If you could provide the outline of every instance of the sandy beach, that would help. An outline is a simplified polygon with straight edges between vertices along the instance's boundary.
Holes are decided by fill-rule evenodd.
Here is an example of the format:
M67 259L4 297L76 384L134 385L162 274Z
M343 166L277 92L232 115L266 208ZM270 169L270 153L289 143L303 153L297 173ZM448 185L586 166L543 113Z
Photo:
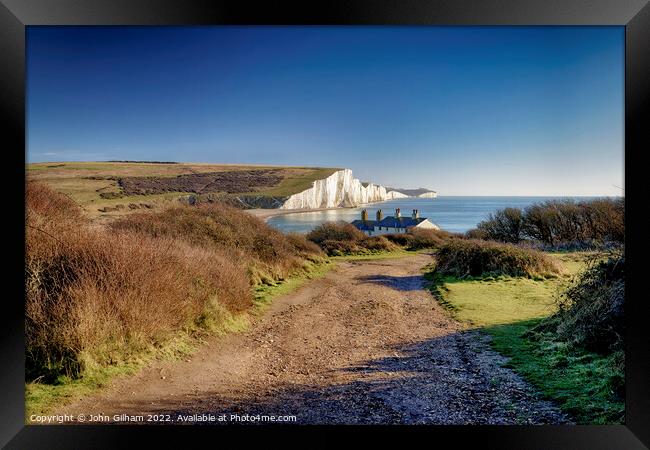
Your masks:
M332 208L326 208L304 209L263 209L261 208L244 210L247 212L266 221L270 218L281 215L297 213L314 212L332 210L347 209L340 207L336 207Z

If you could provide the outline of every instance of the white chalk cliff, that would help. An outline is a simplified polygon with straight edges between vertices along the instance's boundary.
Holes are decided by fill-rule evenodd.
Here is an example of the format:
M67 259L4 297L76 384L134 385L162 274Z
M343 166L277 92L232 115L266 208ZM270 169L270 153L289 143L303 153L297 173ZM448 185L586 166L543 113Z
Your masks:
M279 209L308 209L342 207L351 207L363 204L407 197L408 196L396 191L387 192L385 187L371 183L364 186L359 179L354 178L351 169L343 169L336 172L324 179L314 181L312 187L299 193L291 195Z
M400 192L392 190L387 192L387 198L388 200L392 199L403 198L408 198L409 196Z
M417 195L420 198L437 198L437 192L428 192Z

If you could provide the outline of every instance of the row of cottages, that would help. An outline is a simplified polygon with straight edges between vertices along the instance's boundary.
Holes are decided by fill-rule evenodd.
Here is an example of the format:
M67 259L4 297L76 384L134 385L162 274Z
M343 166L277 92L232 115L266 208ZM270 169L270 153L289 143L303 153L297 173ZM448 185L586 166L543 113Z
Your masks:
M376 220L368 220L368 212L364 209L361 213L361 219L352 221L351 224L361 231L370 236L375 235L398 233L404 233L413 229L430 229L439 230L439 227L427 219L419 216L419 210L414 209L411 217L402 217L399 208L395 210L395 216L390 216L384 217L381 209L376 212Z

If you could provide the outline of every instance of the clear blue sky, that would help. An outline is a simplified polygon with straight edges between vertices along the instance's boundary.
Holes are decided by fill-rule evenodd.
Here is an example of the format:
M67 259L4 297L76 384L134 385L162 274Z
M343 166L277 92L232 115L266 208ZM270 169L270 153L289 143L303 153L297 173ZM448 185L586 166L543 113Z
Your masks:
M623 184L624 114L624 27L91 27L27 27L28 84L27 103L28 161L93 161L115 159L350 167L360 179L398 187L429 187L444 195L620 195Z

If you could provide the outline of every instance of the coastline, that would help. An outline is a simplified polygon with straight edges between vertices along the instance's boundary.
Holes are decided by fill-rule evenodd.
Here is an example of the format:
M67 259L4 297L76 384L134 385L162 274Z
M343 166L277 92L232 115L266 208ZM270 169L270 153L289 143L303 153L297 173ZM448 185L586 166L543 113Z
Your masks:
M282 215L298 213L315 212L331 210L353 209L357 207L333 207L329 208L324 208L302 209L278 209L280 208L266 209L260 208L244 210L244 211L253 215L265 221L272 217Z
M513 196L446 196L434 198L408 198L389 200L358 205L354 207L343 206L326 208L296 209L254 209L244 210L268 223L278 221L274 225L279 229L306 233L322 222L342 220L349 221L358 218L356 212L367 206L369 214L375 214L376 209L383 209L385 214L391 214L396 208L400 208L403 214L409 213L413 209L417 209L421 216L429 219L443 230L451 232L464 233L474 228L490 214L498 210L510 207L524 209L531 205L546 200L579 198L571 197ZM272 220L270 218L288 214L304 213L310 212L319 214L304 214L300 216L289 216Z

